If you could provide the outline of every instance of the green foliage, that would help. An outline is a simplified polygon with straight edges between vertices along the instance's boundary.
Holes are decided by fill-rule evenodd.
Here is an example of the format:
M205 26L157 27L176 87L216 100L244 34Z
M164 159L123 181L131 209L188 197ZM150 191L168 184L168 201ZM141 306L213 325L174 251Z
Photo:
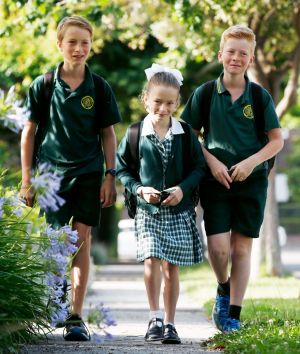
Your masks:
M273 354L291 353L295 354L300 353L300 322L299 299L260 299L258 300L247 300L244 305L242 314L243 318L243 328L238 332L226 335L222 334L215 335L209 343L209 348L224 348L224 354L234 354L238 353L245 354ZM210 302L205 308L210 312L212 304Z
M255 279L251 279L246 294L246 299L243 304L242 317L243 329L237 332L230 334L217 334L206 343L210 349L219 349L224 350L224 354L277 354L288 353L295 354L300 353L300 342L299 338L300 330L300 322L299 297L300 281L291 277L281 278L265 277ZM216 282L215 277L208 263L200 265L191 267L185 267L181 272L181 279L183 287L188 291L190 296L194 297L199 303L199 305L203 305L210 318L216 290ZM212 298L208 302L207 298Z
M47 306L48 296L48 288L42 281L44 275L49 269L49 264L44 262L41 254L47 244L47 239L39 235L39 230L40 224L37 226L37 210L26 211L21 217L14 214L16 206L12 205L4 205L3 213L0 218L0 348L6 348L12 351L18 344L31 342L36 340L50 331L49 321L51 315L50 310ZM12 198L13 192L10 188L4 188L1 182L0 193L0 198ZM0 180L3 182L3 175Z

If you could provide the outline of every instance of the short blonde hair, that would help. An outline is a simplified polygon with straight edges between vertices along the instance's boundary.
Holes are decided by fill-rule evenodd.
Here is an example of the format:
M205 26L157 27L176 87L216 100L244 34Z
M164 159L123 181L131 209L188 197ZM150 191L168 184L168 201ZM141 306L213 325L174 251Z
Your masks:
M232 38L239 39L246 39L249 43L251 47L253 54L256 44L256 40L254 32L248 27L247 26L239 25L235 25L230 27L224 31L221 37L220 46L220 51L222 51L225 43L228 39Z
M85 29L90 33L91 37L92 40L93 36L93 29L91 25L85 18L78 16L69 16L71 17L66 17L61 20L58 25L57 30L57 37L58 41L62 41L67 28L71 26L76 26Z

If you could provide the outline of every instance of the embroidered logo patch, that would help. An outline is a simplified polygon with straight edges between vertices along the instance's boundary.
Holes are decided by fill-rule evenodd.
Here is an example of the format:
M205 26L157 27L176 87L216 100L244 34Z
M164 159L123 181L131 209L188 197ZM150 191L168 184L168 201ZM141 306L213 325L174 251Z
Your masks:
M253 119L254 118L253 111L251 105L246 105L243 109L243 113L245 117L249 119Z
M91 109L94 105L94 99L90 96L84 96L81 101L81 104L83 108L87 109Z

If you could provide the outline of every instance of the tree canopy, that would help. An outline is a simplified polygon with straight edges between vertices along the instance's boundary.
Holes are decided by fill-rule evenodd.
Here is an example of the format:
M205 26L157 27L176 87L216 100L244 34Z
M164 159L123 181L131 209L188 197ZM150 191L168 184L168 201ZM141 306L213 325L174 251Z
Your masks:
M221 34L228 26L239 23L250 26L256 34L257 44L255 53L256 59L251 71L252 76L272 93L279 115L282 116L296 101L296 89L299 78L300 66L300 0L230 0L226 1L216 0L167 0L163 1L155 0L89 0L84 2L77 0L39 0L23 1L2 0L0 22L2 30L0 34L1 53L0 69L1 81L10 85L17 82L27 88L32 78L52 67L60 60L60 55L56 48L56 40L55 29L59 20L65 16L75 14L84 16L91 21L95 29L95 35L91 63L108 75L108 80L114 82L121 91L125 88L130 99L137 95L144 79L143 70L155 59L161 63L176 67L184 71L186 82L193 87L206 80L206 75L212 68L216 68L216 58ZM110 63L118 61L114 68ZM121 99L126 107L125 96Z

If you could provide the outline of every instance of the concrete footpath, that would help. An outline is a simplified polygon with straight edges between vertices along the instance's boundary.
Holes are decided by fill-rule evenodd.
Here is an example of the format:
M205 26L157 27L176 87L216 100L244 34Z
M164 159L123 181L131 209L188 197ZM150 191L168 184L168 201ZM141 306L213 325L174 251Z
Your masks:
M101 271L96 273L85 302L84 317L85 319L90 305L96 305L101 302L110 307L113 316L117 322L117 326L111 327L107 330L113 335L112 341L107 340L103 343L92 342L65 342L62 338L62 329L58 329L49 337L48 342L42 342L35 345L27 346L22 353L35 354L51 353L56 354L76 353L81 354L86 353L93 354L108 353L112 354L141 353L145 354L166 353L183 353L187 354L198 353L221 353L217 351L211 351L203 346L203 342L216 333L215 329L212 324L205 316L203 311L182 291L180 297L176 317L176 328L182 340L182 345L164 345L159 342L145 343L144 338L148 321L148 307L143 279L143 266L136 264L118 264L101 266ZM99 332L97 328L89 325L91 331Z
M151 354L160 353L171 354L182 353L186 354L199 353L221 353L217 351L209 351L204 346L205 340L214 335L216 331L211 322L206 317L202 309L193 302L184 291L181 291L176 318L176 326L182 341L182 345L163 345L159 343L145 343L144 336L147 328L148 316L148 308L143 280L143 266L138 264L118 264L101 266L101 271L95 273L85 302L84 318L86 318L90 305L93 307L101 302L110 307L112 314L117 322L117 326L109 328L109 332L113 335L113 339L100 344L94 341L86 343L70 342L65 342L62 337L62 329L58 329L49 337L48 342L43 342L25 347L22 353L35 354L51 353L56 354L68 354L72 353L81 354L102 354ZM300 278L300 263L299 259L300 245L300 235L288 236L286 245L282 249L282 261L284 270L293 274L296 278ZM90 331L98 332L97 328L89 325Z

